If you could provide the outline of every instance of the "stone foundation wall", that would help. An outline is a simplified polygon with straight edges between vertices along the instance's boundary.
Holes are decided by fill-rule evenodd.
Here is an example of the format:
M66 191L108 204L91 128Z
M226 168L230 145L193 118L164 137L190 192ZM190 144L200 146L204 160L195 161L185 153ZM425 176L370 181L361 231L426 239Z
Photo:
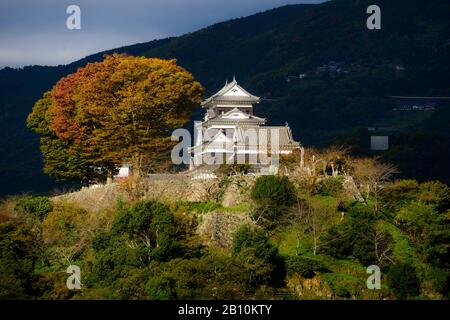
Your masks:
M219 178L213 179L195 180L186 175L174 174L167 174L163 175L154 175L140 182L135 184L131 187L127 184L120 182L97 186L94 188L82 188L81 190L52 198L54 201L63 200L73 202L86 209L94 211L94 212L115 206L119 200L126 201L134 200L133 195L138 193L137 199L142 199L155 200L163 202L182 201L215 201L219 195L222 200L222 204L227 207L235 206L241 203L249 201L249 191L254 181L254 177L233 177L227 184L220 185L221 180Z

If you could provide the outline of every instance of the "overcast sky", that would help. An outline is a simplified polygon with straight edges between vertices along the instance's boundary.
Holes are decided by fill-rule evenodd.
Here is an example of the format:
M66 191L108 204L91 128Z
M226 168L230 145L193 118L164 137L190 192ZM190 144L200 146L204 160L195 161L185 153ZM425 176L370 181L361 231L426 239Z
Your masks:
M99 51L171 36L181 35L224 20L245 16L287 4L324 2L320 0L157 0L0 0L0 68L7 66L17 67L27 65L55 65L69 63ZM81 10L81 30L67 30L66 21L69 16L66 12L68 5L78 5Z

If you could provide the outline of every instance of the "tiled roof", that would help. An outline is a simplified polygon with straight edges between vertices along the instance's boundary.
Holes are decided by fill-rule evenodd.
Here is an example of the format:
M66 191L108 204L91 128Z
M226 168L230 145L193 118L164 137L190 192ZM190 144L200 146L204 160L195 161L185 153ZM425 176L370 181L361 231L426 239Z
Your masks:
M254 133L247 130L255 130L256 136L257 134L258 139L262 137L267 137L267 142L270 147L271 143L271 139L275 137L274 134L278 133L279 145L280 147L284 147L288 146L292 147L296 147L300 146L299 142L293 140L291 131L289 126L262 126L260 127L256 127L246 128L238 127L237 130L238 144L246 144L244 140L245 136L248 136Z
M271 149L272 138L274 138L274 134L278 133L278 145L279 149L292 149L300 147L300 143L293 140L290 128L287 126L276 126L258 127L237 127L236 132L232 129L228 129L227 134L228 135L236 133L235 138L236 147L241 150L250 149L248 150L257 149L262 149L264 148ZM195 146L190 150L192 150L202 147L207 147L226 150L229 152L234 149L234 143L227 139L228 142L222 141L217 141L217 138L222 134L219 128L217 131L219 132L206 141L203 141L202 145ZM249 141L251 136L255 137L255 141Z
M213 95L202 102L201 105L203 106L211 104L213 102L230 102L234 101L245 102L252 102L257 103L260 99L260 98L251 94L239 85L234 78L233 81L229 83L225 84L225 86ZM225 96L225 94L231 90L235 86L242 92L245 94L243 95Z
M258 117L254 115L246 113L237 108L234 108L229 111L225 113L219 115L215 115L208 110L208 113L209 119L206 123L215 123L213 124L222 123L245 123L260 124L264 124L266 121L266 119ZM229 117L234 113L236 113L240 115L240 117L235 117L237 118Z

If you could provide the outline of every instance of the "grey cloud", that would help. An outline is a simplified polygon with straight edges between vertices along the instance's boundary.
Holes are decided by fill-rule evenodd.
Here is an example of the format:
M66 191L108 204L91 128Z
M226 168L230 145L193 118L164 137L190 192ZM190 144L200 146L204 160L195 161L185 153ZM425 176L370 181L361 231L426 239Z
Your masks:
M110 0L2 0L0 4L0 66L20 66L34 64L54 65L68 63L99 51L150 40L183 34L223 20L249 15L286 4L299 3L313 3L324 2L319 0L300 1L288 0L229 0L225 1L207 0L130 0L126 1ZM82 18L82 29L69 31L66 27L66 8L71 4L80 5Z

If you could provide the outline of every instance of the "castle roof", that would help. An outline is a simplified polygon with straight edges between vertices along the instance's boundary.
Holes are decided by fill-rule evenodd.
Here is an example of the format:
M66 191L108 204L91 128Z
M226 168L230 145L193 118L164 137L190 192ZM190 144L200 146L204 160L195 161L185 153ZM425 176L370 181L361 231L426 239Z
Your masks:
M218 115L209 114L210 118L206 121L206 124L227 124L231 123L234 124L238 123L243 124L256 124L254 125L264 124L266 121L266 119L255 116L256 115L246 113L236 107L226 112Z
M213 95L205 100L201 103L202 107L207 107L216 104L225 103L223 104L236 103L258 103L260 100L260 98L251 94L239 85L234 77L232 82L224 84L226 85Z
M211 131L209 139L204 140L202 144L189 149L192 151L201 148L205 151L211 149L219 150L222 152L229 153L233 152L233 146L236 146L238 150L260 150L265 149L270 150L272 146L273 133L278 133L278 146L279 150L292 150L300 147L300 143L293 140L292 134L289 126L285 126L272 126L250 127L246 127L238 126L234 129L228 129L232 136L226 136L223 130L219 129L210 129ZM254 134L256 144L248 143L249 136L253 136Z
M267 137L267 143L270 148L271 144L271 140L273 137L273 133L278 133L278 144L281 149L299 148L300 143L293 140L292 133L289 126L265 126L250 128L237 127L236 135L238 143L246 144L245 138L250 133L246 130L255 130L259 140L260 137ZM249 146L250 148L253 146Z

